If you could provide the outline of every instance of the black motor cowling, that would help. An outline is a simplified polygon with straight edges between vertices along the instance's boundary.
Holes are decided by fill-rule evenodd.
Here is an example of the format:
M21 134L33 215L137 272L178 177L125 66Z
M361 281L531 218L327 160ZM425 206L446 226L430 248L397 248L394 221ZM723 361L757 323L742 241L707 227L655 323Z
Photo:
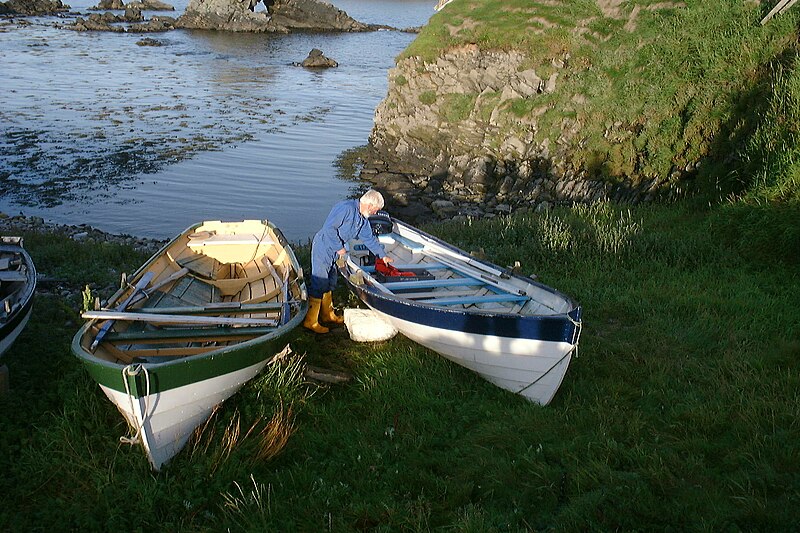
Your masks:
M393 223L388 212L380 210L373 215L369 216L368 220L371 226L373 234L377 236L391 233L393 230Z

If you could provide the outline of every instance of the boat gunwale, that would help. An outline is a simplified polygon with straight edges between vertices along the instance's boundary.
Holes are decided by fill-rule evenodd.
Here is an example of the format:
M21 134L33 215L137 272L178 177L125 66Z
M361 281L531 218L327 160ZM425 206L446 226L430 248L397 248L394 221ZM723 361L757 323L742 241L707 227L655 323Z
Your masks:
M34 296L37 283L37 272L32 258L22 244L10 244L2 243L0 246L0 252L16 253L22 256L26 267L26 279L24 283L24 290L17 300L20 304L18 311L13 314L24 314L24 309L30 306ZM4 324L10 323L7 320Z
M101 319L93 319L84 323L77 333L73 336L71 347L73 354L86 364L112 370L120 370L132 364L141 364L151 371L167 370L182 365L197 363L233 352L243 351L253 347L282 337L298 326L305 316L308 305L307 300L301 300L298 311L292 319L271 332L233 344L219 347L219 349L188 356L184 356L158 362L141 362L129 363L112 361L98 357L85 348L82 342L89 329ZM207 222L203 221L192 225L165 244L134 272L128 282L133 283L148 271L152 264L165 255L167 250L181 238L190 234ZM262 219L261 222L272 230L278 238L279 243L286 251L293 268L298 275L294 282L305 292L305 283L299 263L293 250L286 240L279 228L267 219ZM109 298L109 302L116 302L127 290L122 287Z
M517 274L490 262L473 257L463 250L423 231L392 217L392 222L405 228L411 233L417 233L450 251L490 268L498 270L519 281L532 285L561 299L571 307L567 312L548 314L530 314L516 313L495 309L489 310L478 308L470 308L458 309L432 303L417 302L403 298L401 294L379 290L374 283L355 286L349 279L348 265L352 264L357 270L367 274L372 281L371 275L352 261L339 269L340 273L350 287L366 291L378 298L396 302L413 307L435 311L482 316L489 318L507 317L521 319L549 319L580 320L582 312L582 307L575 299L560 291L528 277ZM404 245L398 241L398 245ZM449 267L452 271L456 269Z

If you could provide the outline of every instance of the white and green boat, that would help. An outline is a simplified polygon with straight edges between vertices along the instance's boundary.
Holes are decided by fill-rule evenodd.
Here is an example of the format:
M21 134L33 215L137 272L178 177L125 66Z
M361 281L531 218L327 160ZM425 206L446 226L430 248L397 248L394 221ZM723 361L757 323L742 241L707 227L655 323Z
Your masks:
M247 220L240 222L207 221L189 228L152 256L102 308L84 313L87 322L73 338L72 350L127 420L133 434L127 441L141 444L155 471L182 449L197 426L204 422L217 404L223 402L257 374L286 344L286 335L303 320L307 310L307 295L301 267L281 232L268 221Z

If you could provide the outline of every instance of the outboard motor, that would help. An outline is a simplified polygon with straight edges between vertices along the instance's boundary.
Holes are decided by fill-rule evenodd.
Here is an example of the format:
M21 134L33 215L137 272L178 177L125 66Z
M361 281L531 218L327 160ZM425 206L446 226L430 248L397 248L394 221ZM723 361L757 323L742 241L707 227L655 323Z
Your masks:
M374 235L376 236L388 234L393 231L393 223L388 212L381 210L368 217L368 220L371 226Z

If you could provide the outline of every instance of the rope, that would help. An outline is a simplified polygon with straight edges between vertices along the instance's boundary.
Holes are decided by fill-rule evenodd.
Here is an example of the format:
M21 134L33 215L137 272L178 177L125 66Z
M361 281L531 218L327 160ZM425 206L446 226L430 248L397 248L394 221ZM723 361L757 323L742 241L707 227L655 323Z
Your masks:
M128 378L137 376L142 372L144 373L146 386L146 397L145 410L142 416L142 422L134 426L128 425L136 431L132 436L120 436L120 442L124 444L136 444L141 442L141 432L147 416L150 410L150 379L148 369L141 364L138 363L125 366L122 370L122 375L126 393L130 403L131 416L135 417L134 406L134 398L130 391L129 381Z
M575 327L574 333L573 335L573 339L571 343L575 346L574 353L576 359L578 356L578 344L579 340L582 330L582 321L579 320L577 321L567 314L567 318Z

